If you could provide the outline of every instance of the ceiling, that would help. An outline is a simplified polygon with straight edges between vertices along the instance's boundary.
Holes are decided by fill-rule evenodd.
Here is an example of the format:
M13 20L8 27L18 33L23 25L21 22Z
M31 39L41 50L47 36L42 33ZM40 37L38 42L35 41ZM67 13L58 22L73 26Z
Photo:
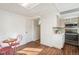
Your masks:
M25 8L18 4L14 3L0 3L0 9L5 10L11 12L12 12L26 16L32 16L32 12L29 10Z
M17 13L22 15L30 17L39 16L48 15L46 14L51 13L53 4L47 3L43 4L45 3L36 3L38 4L34 3L30 3L26 8L26 6L24 7L17 3L0 3L0 9L5 10L11 12Z
M60 13L64 18L68 18L79 17L79 3L55 3L55 4L58 9Z
M79 8L79 3L55 3L56 6L60 12L61 12L73 9L78 8Z
M24 7L17 3L0 3L0 9L5 10L11 12L17 13L22 15L30 17L39 16L47 15L47 14L52 12L53 8L51 7L54 5L56 7L60 14L62 13L63 17L69 16L73 15L73 16L77 15L78 17L79 13L79 9L78 11L79 7L79 3L31 3L27 6ZM72 10L73 12L71 12ZM74 10L75 11L73 11L73 10ZM63 13L64 13L64 14L63 15Z

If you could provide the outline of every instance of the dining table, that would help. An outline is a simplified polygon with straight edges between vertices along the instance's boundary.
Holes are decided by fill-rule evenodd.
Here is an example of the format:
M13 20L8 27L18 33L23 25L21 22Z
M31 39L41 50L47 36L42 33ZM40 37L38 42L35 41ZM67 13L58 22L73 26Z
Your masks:
M12 43L16 43L17 39L9 38L11 39L7 39L2 42L4 43L8 43L10 47Z
M12 53L15 54L16 50L16 46L17 42L16 44L17 39L15 38L10 38L5 40L4 39L3 43L7 43L9 46L9 47L13 49ZM14 45L14 49L13 47Z

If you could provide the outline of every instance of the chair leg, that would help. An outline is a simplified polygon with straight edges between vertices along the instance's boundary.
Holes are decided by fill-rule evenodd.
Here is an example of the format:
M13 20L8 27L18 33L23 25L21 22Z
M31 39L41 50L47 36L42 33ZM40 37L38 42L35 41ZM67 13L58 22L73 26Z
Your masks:
M16 46L15 46L11 49L13 49L13 55L17 54L16 53Z
M14 48L14 54L16 54L16 45Z

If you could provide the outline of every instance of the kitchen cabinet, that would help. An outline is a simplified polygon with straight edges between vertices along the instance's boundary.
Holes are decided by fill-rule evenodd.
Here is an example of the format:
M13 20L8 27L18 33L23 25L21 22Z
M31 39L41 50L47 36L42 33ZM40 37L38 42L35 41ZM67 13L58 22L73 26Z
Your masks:
M65 23L63 18L62 17L58 17L57 15L57 27L65 27Z
M56 44L54 45L60 49L63 48L65 40L65 38L64 33L60 34L57 34L53 35L53 39L55 39L53 43Z
M65 24L77 24L78 22L78 16L77 18L73 18L65 19Z

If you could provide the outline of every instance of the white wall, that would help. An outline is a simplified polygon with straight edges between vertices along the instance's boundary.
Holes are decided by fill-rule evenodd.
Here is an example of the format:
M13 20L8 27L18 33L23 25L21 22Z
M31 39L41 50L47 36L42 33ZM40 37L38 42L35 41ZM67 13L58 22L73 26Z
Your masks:
M22 42L25 42L29 40L31 41L32 39L32 20L30 18L20 15L14 13L1 10L0 11L0 40L4 40L10 37L16 37L18 33L19 34L22 34L26 32L28 33L24 36L27 36L25 40Z
M52 47L60 48L60 50L63 46L63 42L64 43L63 41L65 40L59 39L56 38L61 36L56 36L58 35L54 34L53 27L56 27L57 25L57 17L56 16L58 13L57 9L52 5L52 12L50 13L48 13L48 15L43 17L42 15L41 22L41 44L42 44Z

